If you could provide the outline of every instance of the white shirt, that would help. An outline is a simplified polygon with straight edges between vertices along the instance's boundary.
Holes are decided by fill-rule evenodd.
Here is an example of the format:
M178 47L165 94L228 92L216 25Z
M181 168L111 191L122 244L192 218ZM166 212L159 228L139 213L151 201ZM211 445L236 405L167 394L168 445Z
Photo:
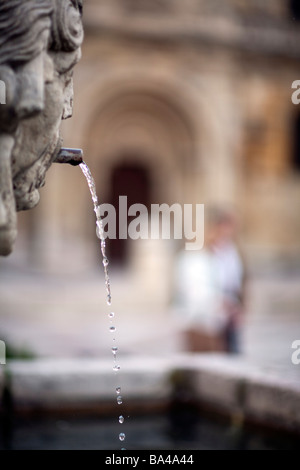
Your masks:
M225 319L222 307L222 295L219 283L219 273L214 254L206 250L202 250L198 252L185 251L181 253L178 259L175 273L176 277L177 311L180 315L186 326L198 326L211 333L220 331L224 325Z

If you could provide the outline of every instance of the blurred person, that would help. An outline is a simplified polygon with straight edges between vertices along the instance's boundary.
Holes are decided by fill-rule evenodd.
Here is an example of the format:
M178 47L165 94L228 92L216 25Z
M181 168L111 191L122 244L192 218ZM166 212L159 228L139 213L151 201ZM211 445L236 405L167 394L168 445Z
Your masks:
M235 217L231 211L218 208L210 210L208 223L210 228L210 233L209 248L213 255L218 281L218 286L222 302L222 307L226 321L225 320L224 338L226 351L230 353L239 353L241 348L240 345L240 328L245 299L245 267L236 242L237 223Z
M175 270L176 308L177 312L181 313L181 318L184 323L186 346L191 351L225 351L231 353L240 353L240 343L239 338L241 314L243 309L244 297L244 284L245 272L243 263L235 242L236 226L235 218L229 211L218 208L212 208L207 211L205 247L200 251L183 251L179 253Z

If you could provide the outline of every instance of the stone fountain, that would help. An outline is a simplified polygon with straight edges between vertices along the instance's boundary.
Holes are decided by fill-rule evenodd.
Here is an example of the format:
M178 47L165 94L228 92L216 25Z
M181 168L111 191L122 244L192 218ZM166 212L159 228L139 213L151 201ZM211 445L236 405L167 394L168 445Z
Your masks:
M0 0L0 82L5 93L0 109L0 254L4 256L11 254L17 235L17 211L33 209L39 202L39 190L45 183L45 174L54 161L76 164L81 161L81 153L61 149L60 126L62 120L71 117L73 104L73 68L80 58L83 36L82 17L82 0L17 0Z

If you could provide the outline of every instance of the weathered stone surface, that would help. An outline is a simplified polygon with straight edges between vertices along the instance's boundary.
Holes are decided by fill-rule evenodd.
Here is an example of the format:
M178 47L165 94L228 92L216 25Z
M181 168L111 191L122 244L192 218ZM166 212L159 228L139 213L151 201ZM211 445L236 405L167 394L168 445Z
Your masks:
M172 378L176 372L182 372L186 380L185 385L196 400L233 416L237 413L247 419L293 431L300 432L300 380L298 376L251 364L242 359L219 354L179 354L166 358L133 357L124 358L121 363L120 383L124 400L134 406L144 407L151 403L165 403L172 397ZM108 360L85 359L79 360L41 360L27 362L10 362L9 367L13 395L17 409L28 408L59 408L66 409L70 406L87 406L98 404L114 403L115 397L116 378L112 370L112 361Z
M220 354L212 355L196 355L192 357L184 356L177 362L177 366L184 370L190 370L194 378L194 388L198 399L231 413L239 412L246 418L270 425L282 427L287 429L300 431L300 377L294 374L268 367L263 367L256 364L252 364L239 357L233 357Z
M238 359L233 358L220 354L202 354L189 356L187 355L182 355L177 362L177 367L183 370L189 370L193 377L193 386L196 398L200 400L211 404L230 412L240 410L243 405L244 384L247 374L251 374L255 369L249 364L246 365Z
M10 253L17 235L17 224L16 211L30 209L36 206L39 201L39 188L44 185L46 173L61 146L59 131L61 120L70 117L72 113L73 92L72 71L74 66L80 58L83 33L81 18L82 4L81 0L15 0L11 2L0 0L0 78L6 85L6 104L0 105L0 255L6 255Z
M20 361L10 363L10 371L12 375L12 391L17 407L67 408L73 405L101 403L114 400L116 396L115 389L118 383L112 369L112 361L104 360L39 360L28 362ZM170 389L168 381L169 364L163 361L149 359L142 360L127 359L122 362L122 369L126 370L126 374L121 374L120 385L127 402L131 400L147 401L152 400L163 400L168 397Z
M291 430L300 430L300 383L293 382L289 383L285 382L277 377L269 376L264 377L260 377L260 380L250 380L247 385L246 399L245 404L245 411L249 416L260 421L269 422L276 426L280 426L284 425Z

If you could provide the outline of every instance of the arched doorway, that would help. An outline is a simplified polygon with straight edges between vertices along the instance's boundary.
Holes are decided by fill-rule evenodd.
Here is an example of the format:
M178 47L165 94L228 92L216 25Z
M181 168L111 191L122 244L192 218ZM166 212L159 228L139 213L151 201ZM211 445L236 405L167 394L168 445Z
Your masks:
M194 181L200 179L200 172L197 168L198 162L197 156L200 139L198 133L196 140L194 123L185 107L186 103L181 102L176 93L171 93L170 89L153 83L137 85L135 82L121 85L114 90L102 91L99 96L105 97L95 115L86 134L85 152L89 155L89 161L97 177L97 186L102 201L113 205L118 213L119 196L128 196L128 207L137 203L147 206L154 204L192 203L194 199L199 200L199 191L203 191L200 184L194 192ZM131 268L131 273L142 272L142 261L143 255L139 256L138 251L146 247L147 243L136 243L132 240L110 239L106 245L111 264ZM116 230L118 236L119 225ZM167 259L167 255L161 254Z
M119 163L112 170L110 182L110 191L109 202L116 208L117 222L116 226L117 232L117 239L111 239L108 245L109 257L112 263L122 266L126 265L128 258L128 240L121 239L118 237L119 231L119 196L127 196L127 204L128 208L132 205L137 203L145 205L148 209L150 206L151 191L150 184L150 177L148 168L142 164L130 160L128 161ZM133 218L127 216L127 226Z

